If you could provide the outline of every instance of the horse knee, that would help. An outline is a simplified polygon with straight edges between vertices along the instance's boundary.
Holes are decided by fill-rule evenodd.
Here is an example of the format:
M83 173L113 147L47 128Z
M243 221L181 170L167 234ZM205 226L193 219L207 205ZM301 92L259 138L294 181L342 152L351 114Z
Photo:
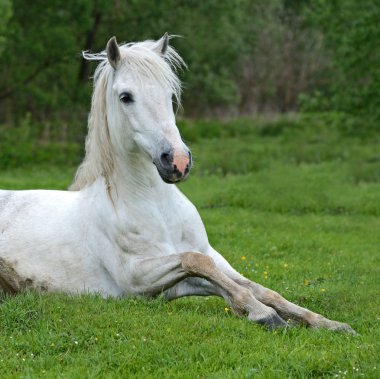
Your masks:
M181 259L182 266L186 273L192 275L203 276L212 269L216 268L215 264L212 258L203 254L194 252L189 252L182 254Z

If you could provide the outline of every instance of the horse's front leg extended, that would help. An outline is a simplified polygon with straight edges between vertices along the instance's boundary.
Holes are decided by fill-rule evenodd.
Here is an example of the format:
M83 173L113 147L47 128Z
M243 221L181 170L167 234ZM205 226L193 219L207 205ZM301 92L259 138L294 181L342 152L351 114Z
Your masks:
M345 331L353 334L357 334L348 324L328 319L325 317L319 314L297 305L287 300L278 293L259 284L243 278L244 279L237 279L237 282L246 287L251 289L252 292L258 300L269 306L274 308L285 320L290 319L312 328L324 328L337 331Z
M138 260L134 263L131 274L133 279L133 292L137 294L153 296L165 291L167 298L172 299L178 297L189 295L205 294L222 296L226 300L237 315L241 316L245 316L250 320L267 326L271 328L286 326L286 322L281 318L273 308L265 305L256 299L250 290L234 281L216 267L213 259L203 254L189 252L191 253L175 254L161 257L157 257ZM203 289L194 288L194 280L190 287L193 287L192 293L177 293L178 287L177 283L188 278L200 278L204 279L212 285L207 286L203 281Z
M299 306L287 300L278 293L259 284L249 280L241 275L217 252L211 248L209 254L216 263L217 267L237 283L251 291L255 298L264 304L275 309L281 317L286 320L289 319L313 328L324 328L332 330L341 330L355 334L355 331L347 324L327 319L321 315Z

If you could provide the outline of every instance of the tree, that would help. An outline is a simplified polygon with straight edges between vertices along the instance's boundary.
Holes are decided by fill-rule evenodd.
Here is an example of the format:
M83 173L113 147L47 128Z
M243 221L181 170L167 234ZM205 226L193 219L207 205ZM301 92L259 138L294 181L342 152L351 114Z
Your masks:
M12 15L12 4L10 0L0 0L0 21L1 19L0 28L0 57L6 41L6 32L8 24L8 22Z
M379 68L380 56L380 22L380 3L375 0L364 0L360 1L352 0L336 1L319 0L312 3L312 7L307 8L306 14L312 26L319 29L324 33L325 48L331 58L332 66L329 85L322 89L323 102L314 102L317 108L323 108L337 110L380 121L380 72Z

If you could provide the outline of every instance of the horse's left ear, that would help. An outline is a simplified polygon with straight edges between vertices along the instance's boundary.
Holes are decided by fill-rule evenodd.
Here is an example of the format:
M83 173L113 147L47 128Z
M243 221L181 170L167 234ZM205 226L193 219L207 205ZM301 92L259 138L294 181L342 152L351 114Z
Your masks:
M115 70L118 68L120 61L121 57L119 48L116 39L116 37L112 37L108 42L106 47L106 51L108 60L111 65Z
M166 54L169 43L169 37L167 31L157 42L155 48L154 46L154 50L158 53L162 55L164 55Z

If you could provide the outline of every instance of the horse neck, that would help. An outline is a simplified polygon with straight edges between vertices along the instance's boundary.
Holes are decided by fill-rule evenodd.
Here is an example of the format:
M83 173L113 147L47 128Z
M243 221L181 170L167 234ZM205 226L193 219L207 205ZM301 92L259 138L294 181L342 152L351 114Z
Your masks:
M115 166L112 174L111 187L114 186L118 198L122 200L130 199L135 200L157 201L171 186L165 184L159 176L156 168L152 162L140 152L126 153L123 157L115 157Z

